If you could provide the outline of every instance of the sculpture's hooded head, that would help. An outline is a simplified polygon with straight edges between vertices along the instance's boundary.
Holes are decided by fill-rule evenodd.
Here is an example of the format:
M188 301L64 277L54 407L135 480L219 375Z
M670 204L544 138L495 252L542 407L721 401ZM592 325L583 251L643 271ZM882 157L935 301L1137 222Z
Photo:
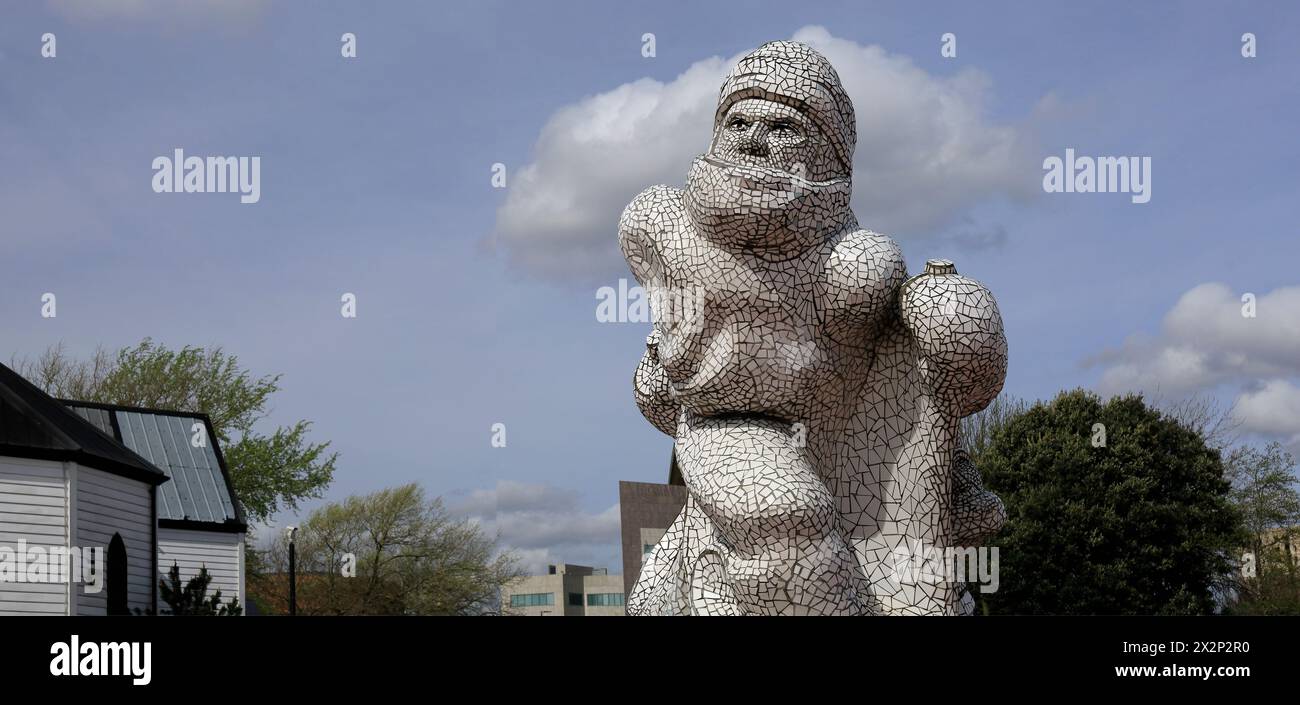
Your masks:
M686 203L694 221L712 236L758 248L785 250L809 244L854 220L849 205L853 151L856 139L855 112L835 70L825 57L804 44L788 41L769 42L741 59L722 85L710 151L695 161L687 180Z

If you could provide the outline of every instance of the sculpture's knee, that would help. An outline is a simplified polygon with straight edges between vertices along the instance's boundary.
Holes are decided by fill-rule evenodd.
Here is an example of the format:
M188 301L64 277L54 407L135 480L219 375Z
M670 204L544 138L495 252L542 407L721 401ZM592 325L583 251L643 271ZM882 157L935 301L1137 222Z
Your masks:
M833 500L815 473L810 472L774 474L755 486L746 487L746 503L722 510L727 522L753 546L779 550L785 548L796 551L799 546L821 541L835 532L836 525Z

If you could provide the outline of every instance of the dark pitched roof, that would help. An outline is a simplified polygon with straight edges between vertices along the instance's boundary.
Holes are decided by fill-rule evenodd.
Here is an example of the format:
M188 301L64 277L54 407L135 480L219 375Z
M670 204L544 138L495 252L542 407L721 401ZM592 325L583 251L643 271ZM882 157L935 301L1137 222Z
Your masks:
M106 435L6 366L0 363L0 456L21 457L60 461L69 461L114 474L158 485L167 482L166 474L123 444Z
M234 492L227 468L209 418L205 414L143 408L64 399L67 408L160 468L172 481L158 490L157 513L161 525L177 528L246 531L247 524Z

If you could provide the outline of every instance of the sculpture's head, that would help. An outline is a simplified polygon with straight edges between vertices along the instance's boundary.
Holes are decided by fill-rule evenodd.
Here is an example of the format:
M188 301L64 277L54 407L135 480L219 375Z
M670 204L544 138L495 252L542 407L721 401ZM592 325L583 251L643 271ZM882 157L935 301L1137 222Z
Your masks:
M856 134L854 110L835 70L824 56L804 44L790 41L778 41L765 44L741 59L723 83L715 116L714 133L709 154L719 160L804 173L806 179L818 181L850 177Z
M687 204L697 222L710 230L758 244L782 245L792 234L805 241L810 233L852 217L848 210L856 129L853 107L828 59L804 44L787 41L769 42L742 58L723 83L715 116L713 137L708 153L696 160L687 181Z

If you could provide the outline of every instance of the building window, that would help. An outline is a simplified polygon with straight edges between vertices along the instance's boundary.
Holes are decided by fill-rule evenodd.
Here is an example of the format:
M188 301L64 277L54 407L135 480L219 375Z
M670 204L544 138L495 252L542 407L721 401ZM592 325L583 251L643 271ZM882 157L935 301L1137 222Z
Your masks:
M568 601L570 606L582 606L582 593L569 593L569 599Z
M553 606L555 603L554 593L532 593L530 594L515 594L511 595L510 600L511 607L522 607Z
M592 607L619 607L624 606L624 594L620 593L593 593L587 595L587 606Z
M654 544L643 544L643 556L648 555L652 552L654 548Z

